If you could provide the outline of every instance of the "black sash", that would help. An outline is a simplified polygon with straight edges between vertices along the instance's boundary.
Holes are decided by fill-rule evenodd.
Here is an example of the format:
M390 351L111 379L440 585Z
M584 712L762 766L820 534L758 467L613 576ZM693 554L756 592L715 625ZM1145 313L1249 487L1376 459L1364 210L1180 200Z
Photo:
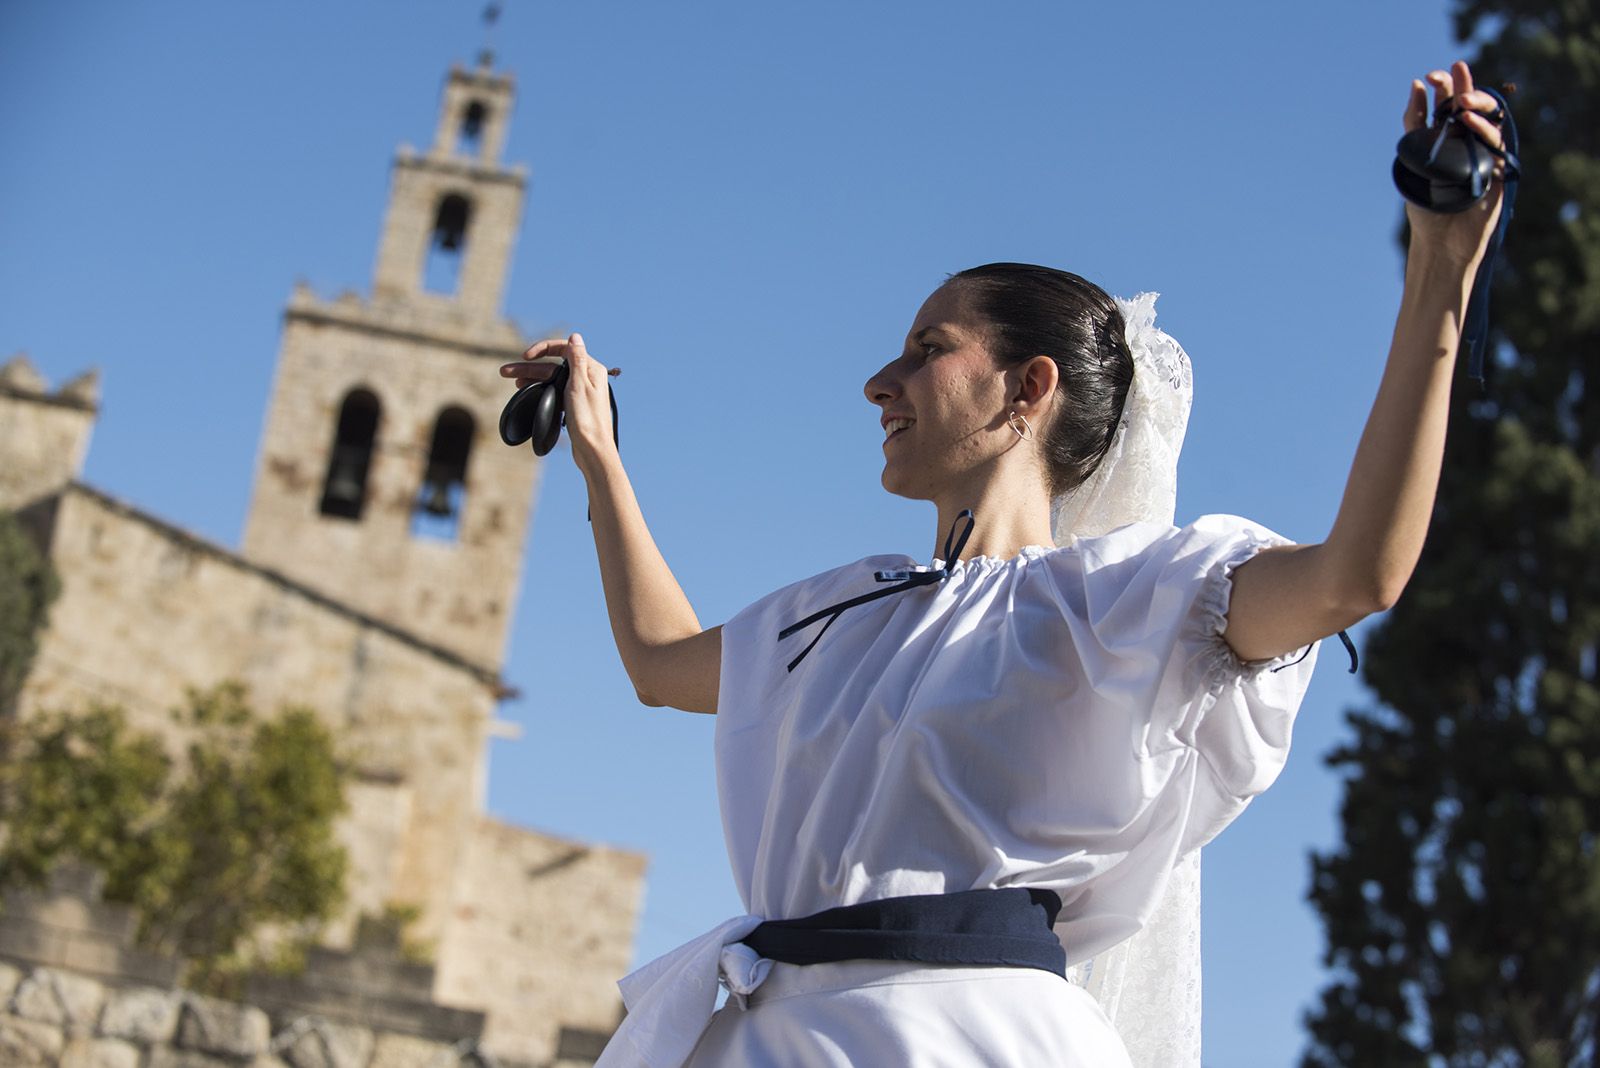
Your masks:
M806 964L855 959L905 960L932 963L1034 967L1065 977L1065 952L1051 929L1062 905L1059 896L1048 889L1011 887L949 893L893 897L827 909L806 917L762 922L743 942L763 957L788 963Z

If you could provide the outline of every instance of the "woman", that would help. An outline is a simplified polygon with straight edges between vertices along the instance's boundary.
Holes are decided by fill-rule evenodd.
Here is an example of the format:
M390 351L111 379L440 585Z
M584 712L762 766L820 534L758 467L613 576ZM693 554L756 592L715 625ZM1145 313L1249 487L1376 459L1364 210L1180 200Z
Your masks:
M580 336L535 344L525 356L565 355L572 369L565 401L574 457L586 479L607 604L621 657L643 703L715 714L719 792L734 875L749 911L623 979L629 1013L599 1065L1129 1065L1128 1052L1099 1003L1062 972L1126 942L1153 916L1171 875L1277 777L1320 641L1395 603L1420 554L1437 483L1459 326L1500 202L1499 182L1482 202L1458 216L1408 210L1413 231L1403 299L1389 359L1333 529L1323 543L1301 546L1239 516L1207 515L1180 529L1165 521L1106 522L1173 473L1187 407L1187 358L1153 323L1149 302L1119 304L1078 276L1028 265L994 264L953 275L919 309L902 354L864 384L884 426L884 488L937 506L933 565L902 555L872 556L767 594L720 627L703 629L651 539L612 441L605 368L587 355ZM1438 103L1486 115L1496 106L1463 64L1428 75ZM1427 88L1415 82L1406 109L1407 130L1428 123ZM1463 120L1491 145L1500 131L1477 113ZM544 372L514 362L500 370L524 385ZM728 1005L712 1014L718 980L731 991ZM1158 439L1164 431L1171 455L1133 443Z

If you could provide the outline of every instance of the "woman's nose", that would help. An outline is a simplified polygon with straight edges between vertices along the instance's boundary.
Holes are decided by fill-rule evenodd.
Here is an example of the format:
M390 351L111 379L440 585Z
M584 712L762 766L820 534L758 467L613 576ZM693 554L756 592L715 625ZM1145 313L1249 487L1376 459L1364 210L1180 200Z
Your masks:
M866 398L870 403L879 404L893 399L898 386L890 373L891 364L882 368L865 382L864 391Z

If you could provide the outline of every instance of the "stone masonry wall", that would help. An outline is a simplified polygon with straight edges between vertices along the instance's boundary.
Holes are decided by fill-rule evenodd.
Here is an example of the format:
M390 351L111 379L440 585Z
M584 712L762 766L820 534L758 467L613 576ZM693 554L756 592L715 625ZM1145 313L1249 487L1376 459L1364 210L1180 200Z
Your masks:
M485 817L479 821L455 875L454 909L444 942L439 946L437 996L447 1004L483 1007L490 1013L484 1038L487 1049L539 1063L555 1057L560 1033L549 1025L554 1018L566 1028L610 1034L618 1022L622 1006L615 981L629 970L632 938L642 906L645 857L589 843L532 834Z
M358 301L322 302L301 290L287 314L270 410L267 416L241 555L488 668L501 665L517 591L540 464L529 448L509 449L499 439L498 417L513 388L493 368L523 351L515 334L458 347L400 328L391 309L373 310ZM439 413L451 405L465 409L476 421L455 541L412 535L412 517ZM362 515L356 520L320 515L319 507L341 408L347 393L360 386L377 395L381 411ZM456 333L412 308L419 329Z
M311 706L346 740L363 787L353 791L345 838L377 846L355 851L352 897L367 904L390 899L423 905L418 937L438 938L448 911L451 879L476 816L494 699L490 679L455 659L238 560L230 554L75 483L55 503L49 552L64 586L40 638L39 650L18 702L20 716L41 708L76 708L92 698L123 705L133 725L181 743L167 711L183 703L185 686L207 686L230 677L246 683L257 710L268 715L287 703Z
M108 984L61 969L20 966L0 959L0 1063L11 1068L451 1068L462 1063L514 1068L517 1062L482 1054L473 1040L449 1042L329 1020L312 1014L275 1018L260 1007L214 999L177 989L131 984ZM593 1063L592 1059L542 1062L563 1068Z
M55 491L80 472L96 415L97 374L88 372L53 392L25 356L17 355L0 368L0 508L15 509Z
M11 1068L446 1068L465 1062L507 1068L534 1065L486 1054L480 1044L484 1014L445 1008L431 1002L432 968L397 962L380 949L376 955L321 953L302 976L264 982L262 1003L224 1001L175 986L180 964L144 953L131 946L134 918L128 907L99 901L102 875L70 863L58 867L48 888L8 893L0 912L0 1065Z
M351 858L348 908L323 941L334 948L351 947L359 913L376 913L390 901L422 904L425 912L411 934L437 945L437 997L444 1003L487 1013L484 1049L530 1063L549 1063L562 1048L585 1050L584 1034L610 1033L622 1008L614 981L627 970L642 897L644 859L640 854L562 839L502 823L481 815L485 736L493 709L495 679L458 660L78 483L24 515L48 533L51 558L64 580L18 706L23 717L45 708L71 709L93 698L123 705L133 725L181 742L166 713L183 700L183 688L236 677L248 685L258 711L270 713L286 702L308 704L349 737L357 768L338 833Z

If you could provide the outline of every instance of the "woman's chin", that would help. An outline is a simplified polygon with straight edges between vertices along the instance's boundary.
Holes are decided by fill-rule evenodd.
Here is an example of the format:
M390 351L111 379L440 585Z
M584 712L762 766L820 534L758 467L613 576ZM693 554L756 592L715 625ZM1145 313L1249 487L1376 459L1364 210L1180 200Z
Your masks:
M907 473L900 464L891 460L885 464L880 481L884 489L891 494L915 500L930 499L927 493L912 479L907 477Z

